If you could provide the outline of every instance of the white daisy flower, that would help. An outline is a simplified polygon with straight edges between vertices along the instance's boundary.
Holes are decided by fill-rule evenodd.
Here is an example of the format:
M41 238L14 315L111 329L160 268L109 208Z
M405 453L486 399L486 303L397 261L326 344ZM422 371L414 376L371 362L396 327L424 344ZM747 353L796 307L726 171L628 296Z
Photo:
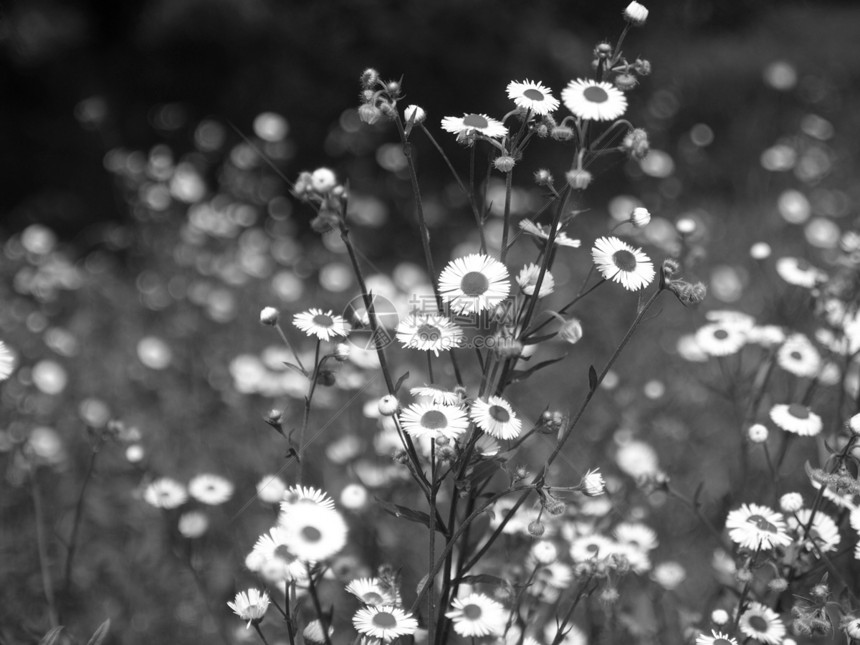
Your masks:
M387 642L402 636L413 634L418 629L418 622L413 616L400 609L390 605L367 607L358 610L353 617L353 625L358 632L365 636Z
M646 254L639 249L634 248L615 237L601 237L596 240L592 249L592 255L594 262L604 279L611 280L621 284L625 289L632 291L640 290L650 284L656 275L653 264Z
M471 254L451 261L442 272L439 279L439 290L443 299L450 304L452 310L458 313L468 314L480 312L495 307L507 297L510 290L509 276L505 265L488 256L480 254Z
M524 266L517 276L516 280L525 295L533 295L535 286L540 273L540 266L531 263ZM541 283L539 297L544 297L554 292L555 285L554 278L550 272L546 270Z
M729 511L725 525L729 532L729 536L732 541L749 550L763 549L767 550L777 546L786 546L792 542L791 537L785 532L786 526L782 516L768 507L755 504L743 504L740 508Z
M452 600L452 609L444 615L452 621L455 632L466 638L477 638L492 635L502 635L507 619L507 612L500 603L481 593L472 593L464 598Z
M303 562L317 562L326 560L337 554L346 545L348 530L346 523L338 511L314 504L297 504L279 516L279 524L284 530L283 538L287 549Z
M417 386L410 389L410 393L413 397L429 399L432 404L441 405L446 405L451 406L460 404L461 400L460 395L455 392L451 392L443 388L433 385L426 385L424 386Z
M738 645L738 641L728 634L713 630L711 630L711 636L700 634L696 639L695 645Z
M577 537L573 539L570 545L570 554L571 558L575 563L579 563L604 560L616 551L617 545L614 541L597 533Z
M756 322L755 317L740 311L728 309L721 309L717 310L711 310L705 313L705 317L708 321L739 328L748 331L754 327Z
M650 551L654 549L658 546L657 536L655 531L646 525L638 522L622 522L616 526L614 533L617 540L622 543L632 544L644 551Z
M251 570L259 573L266 580L271 583L276 584L291 580L304 580L307 576L306 566L294 555L287 549L286 535L283 528L276 526L259 537L252 550L246 559L246 565Z
M438 314L410 314L396 326L396 338L407 348L417 349L423 351L432 351L437 357L440 351L447 351L459 346L463 339L463 330L446 317Z
M445 131L457 134L467 135L475 133L478 133L490 138L498 138L506 136L508 132L506 127L500 122L484 114L468 113L461 117L457 117L449 116L442 119L442 127Z
M317 308L312 308L307 311L294 315L293 320L294 325L309 336L315 336L322 341L329 341L336 337L346 337L349 333L350 327L343 317L334 314L330 310L325 312Z
M787 338L777 351L776 358L777 362L782 369L796 376L803 378L813 378L817 376L821 368L821 356L815 347L805 335L797 333Z
M303 636L306 642L322 644L326 641L321 622L318 618L307 623L303 631ZM334 633L334 629L330 626L328 630L330 636Z
M364 604L375 606L392 604L395 600L388 590L382 585L379 579L375 578L358 578L351 581L345 588L346 591L354 596Z
M203 473L192 478L188 485L188 491L191 496L203 503L209 505L219 505L224 503L232 497L235 488L232 482L223 477L213 474Z
M157 508L172 509L179 507L187 501L188 495L186 488L179 482L171 478L163 477L152 482L148 485L143 494L144 501Z
M740 327L719 322L713 322L700 327L695 333L694 338L700 349L709 356L726 356L737 353L747 343L747 332Z
M738 628L745 636L769 645L779 645L786 634L786 629L778 614L766 606L758 602L751 602L740 618Z
M792 257L784 257L778 259L775 264L775 268L778 275L787 283L792 285L810 289L827 279L827 275L824 271L813 266L804 259Z
M274 504L281 501L286 490L286 484L276 475L266 475L257 483L256 488L258 498L265 503Z
M597 468L592 470L588 470L582 479L581 484L584 494L590 497L596 497L604 494L605 490L605 480Z
M549 240L549 226L543 226L536 223L529 219L521 219L518 223L519 228L526 234L545 240ZM564 231L557 231L554 244L558 246L563 246L573 248L579 248L581 245L581 240L569 238Z
M807 538L804 543L807 549L814 551L809 541L814 541L819 550L824 553L834 551L840 542L841 538L837 524L832 517L822 511L818 511L813 518ZM809 522L811 514L811 509L801 509L788 518L788 525L795 533L799 540L804 534L804 529Z
M533 113L539 115L545 115L557 109L560 101L552 96L551 91L539 82L534 82L527 80L522 82L510 82L507 87L507 92L508 98L512 99L518 107L529 110Z
M284 491L281 501L281 512L285 513L289 512L294 508L299 505L307 504L320 506L330 510L335 510L335 504L331 497L324 491L311 487L307 487L299 485L294 485Z
M759 326L754 326L747 331L747 342L757 344L767 348L782 344L786 338L786 334L783 328L776 325L761 325Z
M11 350L0 340L0 381L3 381L9 378L15 368L16 360L15 356Z
M562 100L567 108L575 115L583 119L600 121L615 120L623 115L627 106L627 100L623 93L611 84L606 82L600 82L584 79L580 79L570 82L562 92Z
M466 414L459 406L449 406L434 404L415 403L401 412L400 419L404 432L417 439L428 437L434 440L441 436L451 439L455 439L467 429L469 424Z
M270 604L270 599L267 593L251 587L248 591L238 592L235 597L233 602L227 602L228 606L243 620L248 620L247 628L253 623L261 621L265 614Z
M772 407L769 413L771 420L780 428L785 431L802 436L814 436L820 433L823 426L821 417L802 404L793 403L791 404L777 404Z
M499 396L492 396L486 401L479 399L475 400L470 409L469 415L472 421L483 431L496 438L505 440L517 437L521 430L521 422L513 411L509 403Z

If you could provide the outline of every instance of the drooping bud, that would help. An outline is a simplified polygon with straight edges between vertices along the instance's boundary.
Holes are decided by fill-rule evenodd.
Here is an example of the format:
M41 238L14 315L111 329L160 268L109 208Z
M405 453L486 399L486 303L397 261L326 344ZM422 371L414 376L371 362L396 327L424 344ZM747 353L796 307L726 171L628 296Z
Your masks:
M278 324L279 314L278 310L272 307L264 307L260 313L260 323L264 325L271 326Z
M624 19L636 26L641 26L646 22L649 12L645 6L634 0L624 9L623 14Z
M578 190L583 190L589 186L593 178L592 174L588 171L583 169L572 169L566 173L566 180L571 187Z

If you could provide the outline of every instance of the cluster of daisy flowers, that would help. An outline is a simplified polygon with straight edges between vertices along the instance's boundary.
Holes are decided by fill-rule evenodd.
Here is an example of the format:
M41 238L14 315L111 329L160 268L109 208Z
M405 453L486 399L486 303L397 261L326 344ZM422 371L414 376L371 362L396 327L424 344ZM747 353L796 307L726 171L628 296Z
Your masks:
M209 528L209 518L200 508L186 508L189 502L193 500L205 506L220 506L232 498L235 488L231 481L219 475L208 473L202 473L193 477L186 485L175 479L168 477L161 477L152 481L143 489L142 496L144 501L154 507L166 510L184 509L178 520L178 528L181 534L189 538L201 537Z

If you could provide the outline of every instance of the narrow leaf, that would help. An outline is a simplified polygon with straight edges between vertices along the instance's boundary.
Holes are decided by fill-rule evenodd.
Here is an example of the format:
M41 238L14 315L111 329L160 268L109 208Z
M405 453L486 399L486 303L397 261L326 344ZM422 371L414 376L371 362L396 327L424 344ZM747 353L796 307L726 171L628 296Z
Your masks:
M550 333L538 336L531 336L523 340L523 344L526 345L537 344L546 341L550 340L557 336L557 333L553 332L554 333Z
M515 370L512 375L511 383L517 382L526 379L538 370L556 363L564 359L567 355L562 355L562 356L552 359L547 360L537 364L526 370Z
M598 377L595 369L593 365L590 365L588 375L590 392L594 392L598 386Z
M407 370L404 374L399 377L394 386L394 390L393 394L397 395L396 394L405 380L409 377L410 373Z
M63 626L58 626L49 630L42 638L39 642L39 645L54 645L57 641L61 633L64 628Z
M110 627L110 619L106 619L96 630L93 635L88 642L87 645L99 645L103 642L107 635Z
M477 464L465 475L464 479L470 482L474 485L490 477L503 468L502 464L507 460L500 458L489 459L483 460Z
M430 515L424 512L411 509L377 498L374 500L380 505L382 509L395 517L409 520L423 525L430 528ZM440 527L435 528L441 532Z

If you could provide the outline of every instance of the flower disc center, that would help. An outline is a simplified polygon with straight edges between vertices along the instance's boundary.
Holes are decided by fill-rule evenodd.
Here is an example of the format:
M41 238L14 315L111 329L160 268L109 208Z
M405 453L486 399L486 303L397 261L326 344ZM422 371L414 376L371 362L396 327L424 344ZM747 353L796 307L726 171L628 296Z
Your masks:
M495 420L502 423L507 423L510 419L510 414L504 407L496 405L491 405L488 412L491 417Z
M583 97L588 101L592 103L602 103L608 100L609 96L605 89L597 86L588 86L583 92Z
M441 336L441 331L436 327L430 324L421 324L416 333L419 339L423 341L433 342L438 340Z
M446 415L438 410L429 410L422 415L421 420L421 425L425 428L433 430L442 429L446 428L448 424Z
M747 520L748 523L754 525L758 529L764 532L773 533L777 533L778 531L777 527L760 515L755 514L750 516Z
M464 606L462 610L465 617L470 620L478 620L482 615L482 610L480 606L476 604L469 604Z
M713 645L732 645L732 641L722 638L718 638L713 641Z
M794 360L800 360L804 357L802 356L801 352L794 350L796 351L792 351L789 355L790 358Z
M334 322L331 316L324 314L318 314L313 317L312 321L314 325L325 328L333 327Z
M480 129L486 129L489 125L487 119L480 115L476 114L467 114L463 119L463 123L465 126L472 127Z
M315 527L311 526L304 526L301 530L302 537L309 542L317 542L321 540L322 534L320 530Z
M489 289L489 281L483 273L476 271L472 271L465 274L461 280L461 289L465 295L473 297L482 295Z
M768 623L763 617L756 615L748 617L748 623L750 627L758 632L766 632L768 628Z
M612 257L614 264L623 271L628 272L634 271L637 265L636 259L633 253L623 249L615 252Z
M523 96L533 101L541 101L545 100L544 94L538 90L533 88L529 88L523 92Z
M366 593L362 596L362 600L367 604L375 605L381 603L383 600L382 596L376 592L371 591Z
M397 619L393 614L386 612L377 612L372 619L373 626L384 629L394 629L397 625Z
M794 403L789 405L788 410L789 414L794 417L800 419L806 419L810 416L808 408L800 404Z

